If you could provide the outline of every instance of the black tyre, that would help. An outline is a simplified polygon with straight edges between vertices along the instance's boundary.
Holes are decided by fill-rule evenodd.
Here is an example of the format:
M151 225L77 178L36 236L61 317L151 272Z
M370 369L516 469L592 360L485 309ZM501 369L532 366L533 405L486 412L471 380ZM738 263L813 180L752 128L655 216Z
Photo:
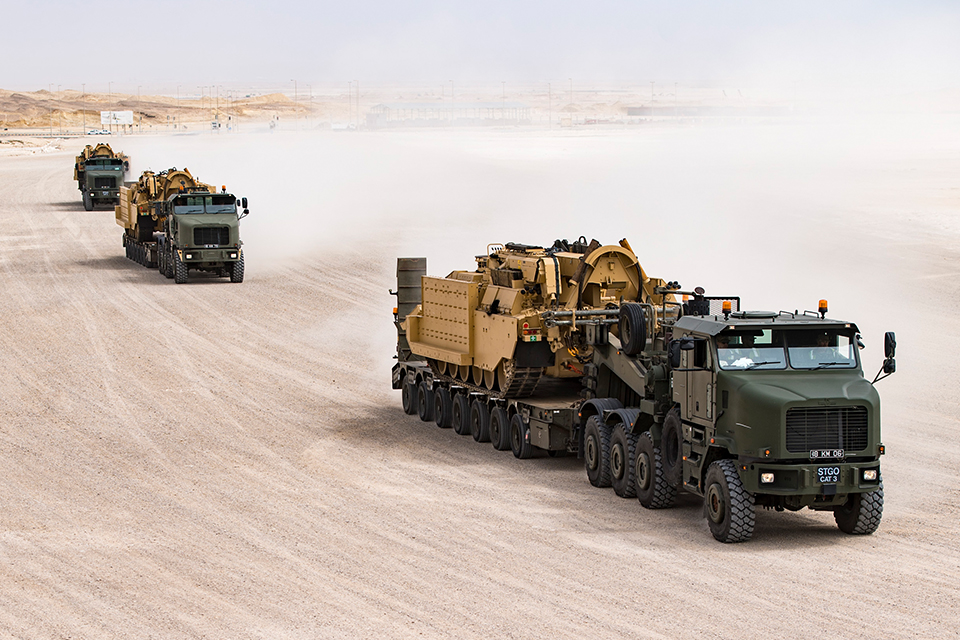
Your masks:
M171 252L169 249L169 245L165 245L165 246L161 253L163 257L161 270L165 278L170 279L174 278L174 266L172 260Z
M401 399L404 412L409 415L413 415L417 414L417 389L415 384L407 382L403 382L401 389Z
M636 498L635 465L635 460L637 436L628 432L628 426L620 422L613 430L611 437L610 459L611 485L618 496L625 498Z
M490 442L490 437L489 427L490 423L490 412L486 403L482 400L478 398L471 403L470 412L470 426L471 434L476 442Z
M660 449L655 447L652 436L649 431L640 435L637 442L634 464L637 496L642 506L649 509L659 509L672 507L676 501L677 493L677 488L667 483L664 477Z
M84 209L87 211L92 211L93 207L92 199L89 192L82 193Z
M510 419L505 409L501 406L497 406L491 411L490 422L490 440L496 450L503 451L510 449Z
M533 453L533 448L530 442L529 426L524 421L520 414L514 414L510 421L510 427L509 431L510 439L510 447L515 457L519 459L527 459L532 457Z
M174 266L174 280L176 284L182 284L187 282L188 278L188 266L180 259L179 254L176 250L172 250Z
M457 393L453 400L452 425L455 432L459 435L466 435L470 434L470 407L468 397L462 393Z
M647 337L647 329L645 315L642 307L637 304L625 303L620 305L619 320L619 336L623 351L628 355L637 355L645 348Z
M429 388L426 381L422 381L417 388L417 411L419 416L422 421L434 421L434 395L433 390Z
M874 533L879 526L882 516L884 497L882 479L877 490L869 493L859 493L850 495L845 505L838 507L834 510L835 521L842 532L853 535L865 535Z
M230 281L233 283L242 283L244 278L244 256L242 252L236 262L231 263L229 272L230 274Z
M682 433L682 425L679 414L675 408L667 414L663 426L660 446L662 458L663 472L667 483L674 487L680 487L682 476L681 439Z
M437 426L441 428L450 428L452 424L453 401L449 390L443 387L439 387L434 390L434 419Z
M585 426L584 437L584 458L586 471L591 484L596 487L611 487L611 475L609 462L610 458L610 450L611 428L601 422L599 415L589 416Z
M752 535L755 523L755 497L743 488L734 460L724 459L713 462L708 469L706 476L705 505L711 532L719 542L732 543L747 541Z

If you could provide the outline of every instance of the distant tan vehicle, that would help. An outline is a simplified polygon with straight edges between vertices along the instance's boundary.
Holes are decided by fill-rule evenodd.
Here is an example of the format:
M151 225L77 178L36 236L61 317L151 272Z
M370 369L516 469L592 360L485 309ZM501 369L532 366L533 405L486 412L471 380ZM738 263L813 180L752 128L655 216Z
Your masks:
M85 210L90 211L97 205L115 206L118 202L119 192L125 173L129 167L129 158L122 153L113 151L109 144L102 143L95 145L87 145L76 158L75 163L74 179L78 182L78 188L81 192Z
M645 342L647 335L655 336L664 310L677 309L671 293L658 293L673 284L647 276L626 239L615 245L602 246L595 240L589 243L583 238L573 243L558 239L550 248L517 244L489 245L486 254L477 257L477 271L455 271L444 277L421 277L421 304L399 321L412 354L427 361L437 377L507 398L530 397L542 377L573 378L584 376L584 365L590 362L593 346L603 336L591 335L617 327L621 301L637 302L647 311L626 325L636 341Z

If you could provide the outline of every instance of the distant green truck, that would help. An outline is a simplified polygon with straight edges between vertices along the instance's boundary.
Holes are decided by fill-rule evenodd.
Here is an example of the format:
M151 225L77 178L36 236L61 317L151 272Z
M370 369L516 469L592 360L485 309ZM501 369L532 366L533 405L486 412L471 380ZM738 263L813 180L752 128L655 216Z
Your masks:
M585 340L579 352L584 365L580 379L544 381L529 398L508 398L437 375L436 364L411 352L406 341L404 317L422 312L413 279L426 273L424 259L401 259L398 268L398 361L393 370L393 387L402 390L404 410L503 449L510 448L518 458L532 457L537 450L556 455L575 453L584 459L588 480L597 487L612 487L619 496L638 499L643 507L657 509L673 506L680 491L701 496L711 533L720 542L746 542L753 534L756 509L832 511L839 529L848 534L870 534L880 525L883 505L879 394L864 376L858 352L863 346L856 324L827 318L825 300L816 312L741 312L739 298L710 298L700 289L683 292L675 281L657 288L661 304L642 299L609 304L606 316L547 312L541 318L548 331L552 323L572 323ZM886 334L884 366L873 382L895 371L895 335ZM511 285L529 292L542 282L515 280Z
M129 167L129 158L122 153L114 152L108 144L101 143L96 145L87 145L76 158L74 177L78 184L85 210L90 212L97 206L106 206L113 207L119 203L119 191L124 181L124 176Z

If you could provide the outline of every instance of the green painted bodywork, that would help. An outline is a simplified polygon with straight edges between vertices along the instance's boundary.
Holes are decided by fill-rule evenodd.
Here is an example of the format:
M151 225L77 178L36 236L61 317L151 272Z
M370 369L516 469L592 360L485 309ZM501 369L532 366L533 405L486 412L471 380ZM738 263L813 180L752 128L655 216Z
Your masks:
M167 237L174 250L180 252L180 259L192 268L216 269L239 260L242 245L239 228L239 219L237 213L174 213L173 201L178 196L174 195L161 205L166 216L169 233ZM201 228L217 228L225 226L228 230L228 244L207 245L194 243L194 230ZM211 195L230 197L235 199L232 195L220 193Z

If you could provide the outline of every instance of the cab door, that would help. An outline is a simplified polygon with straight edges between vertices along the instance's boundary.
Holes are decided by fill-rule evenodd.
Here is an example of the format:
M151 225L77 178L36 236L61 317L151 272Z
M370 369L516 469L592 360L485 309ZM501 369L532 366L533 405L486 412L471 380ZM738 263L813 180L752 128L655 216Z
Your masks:
M706 426L712 425L714 417L714 400L715 378L713 367L713 358L711 354L710 341L704 338L697 338L694 342L694 348L681 353L681 364L682 374L685 378L684 383L686 394L683 416L684 419Z

